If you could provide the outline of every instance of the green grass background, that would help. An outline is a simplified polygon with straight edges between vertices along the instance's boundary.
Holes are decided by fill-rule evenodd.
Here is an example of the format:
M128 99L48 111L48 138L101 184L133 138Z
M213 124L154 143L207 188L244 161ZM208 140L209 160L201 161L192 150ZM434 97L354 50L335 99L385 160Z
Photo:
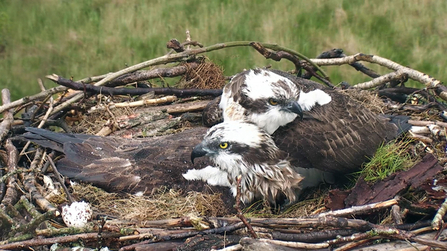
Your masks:
M207 45L229 41L250 40L274 43L296 50L309 57L314 57L323 51L341 47L347 55L359 52L379 55L428 74L443 81L447 77L445 53L447 46L447 0L397 0L393 1L375 0L371 1L351 0L312 0L258 1L254 0L222 1L175 0L163 1L111 0L0 0L0 88L9 88L14 99L39 92L37 79L53 73L76 79L98 75L117 70L167 53L166 42L173 38L184 41L186 28L190 30L192 39ZM265 59L251 48L243 47L217 51L206 54L209 58L224 68L226 75L231 75L245 68L268 65L285 70L294 68L289 62L276 62ZM345 81L354 84L368 79L347 66L325 68L334 82ZM43 80L47 88L55 85L49 81ZM374 66L383 74L388 71Z

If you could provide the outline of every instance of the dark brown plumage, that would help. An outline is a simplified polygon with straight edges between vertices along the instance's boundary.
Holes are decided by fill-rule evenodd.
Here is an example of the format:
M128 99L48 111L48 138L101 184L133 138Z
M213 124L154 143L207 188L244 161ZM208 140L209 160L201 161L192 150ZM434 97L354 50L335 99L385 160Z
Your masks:
M333 89L325 87L318 83L278 71L256 69L243 72L235 76L225 88L220 107L224 109L226 115L225 120L236 120L243 119L256 124L268 132L272 134L276 145L282 150L288 153L291 158L292 165L308 168L317 168L321 170L337 173L347 173L359 170L362 164L372 156L381 144L395 138L402 131L409 130L409 125L405 123L408 118L395 117L398 124L392 123L382 115L377 115L356 100L343 93ZM303 119L298 118L289 120L290 116L297 111L291 111L290 107L293 102L306 106ZM203 118L211 118L211 113L222 113L222 110L205 109ZM324 98L321 94L330 96L329 103L325 98L323 106L317 103ZM204 119L209 125L221 122ZM298 88L298 94L291 87L294 83ZM268 103L272 100L276 101L273 105ZM307 95L313 92L318 95ZM285 85L290 85L286 88L281 87Z
M394 124L384 117L375 114L365 107L359 102L335 90L325 89L326 93L330 94L332 98L332 102L323 106L317 106L307 113L309 117L302 120L297 119L283 127L278 128L273 135L275 142L279 148L285 150L293 157L292 164L307 168L317 168L322 170L340 173L347 173L359 170L362 164L368 160L368 158L373 156L379 146L384 142L394 139L398 134L398 127Z
M182 174L193 167L189 157L193 146L201 142L207 129L203 127L198 127L175 134L138 140L113 137L101 137L92 135L57 133L43 129L27 128L28 133L24 134L23 137L44 147L53 149L64 154L63 158L56 163L60 173L72 179L91 183L108 191L151 194L153 190L162 187L180 189L185 192L190 191L209 191L222 192L225 196L224 200L232 200L228 188L218 187L211 188L203 181L189 181L183 178ZM194 168L206 167L209 163L205 158L195 164Z

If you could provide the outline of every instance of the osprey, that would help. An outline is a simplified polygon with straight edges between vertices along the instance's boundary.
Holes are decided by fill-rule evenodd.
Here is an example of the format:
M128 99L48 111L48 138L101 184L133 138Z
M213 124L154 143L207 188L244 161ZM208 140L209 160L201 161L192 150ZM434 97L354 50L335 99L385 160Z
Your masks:
M290 79L270 71L258 69L243 72L237 75L224 87L223 92L219 106L223 111L223 117L224 121L235 120L244 120L253 122L268 133L273 134L279 127L287 124L294 120L298 115L303 118L303 112L311 110L315 105L324 105L331 102L331 96L310 82L299 86L294 83Z
M241 200L246 203L252 202L255 198L264 198L269 201L274 203L278 200L279 196L284 195L291 201L295 200L303 178L300 174L300 168L292 167L288 159L288 154L277 147L269 134L264 131L254 124L241 121L231 121L218 124L209 129L201 143L195 146L191 154L191 159L193 163L195 158L205 156L209 157L220 170L210 167L200 170L190 170L183 176L189 180L200 179L211 183L230 187L236 196L236 178L241 175Z
M307 168L313 168L336 173L347 173L359 170L362 164L370 158L382 143L395 138L400 132L408 129L409 125L405 123L408 118L397 117L395 121L391 121L383 116L378 116L359 102L336 90L324 87L318 83L278 71L256 69L242 72L236 75L224 88L219 106L223 111L224 121L237 120L242 120L254 123L272 135L277 146L289 154L292 165ZM204 121L207 121L209 115L218 111L204 110Z
M184 191L219 192L223 194L222 199L227 203L231 204L233 200L232 196L228 195L227 187L210 188L207 184L201 181L192 182L184 179L182 174L193 167L190 160L191 147L201 142L208 128L198 127L186 130L175 134L141 139L126 139L119 137L102 137L93 135L64 133L56 133L48 130L28 127L26 133L17 139L24 138L42 146L64 154L64 157L56 162L57 168L60 173L74 180L87 182L112 192L128 192L134 194L143 194L150 195L157 189L162 187L178 189ZM209 161L203 160L195 166L204 167L213 163Z

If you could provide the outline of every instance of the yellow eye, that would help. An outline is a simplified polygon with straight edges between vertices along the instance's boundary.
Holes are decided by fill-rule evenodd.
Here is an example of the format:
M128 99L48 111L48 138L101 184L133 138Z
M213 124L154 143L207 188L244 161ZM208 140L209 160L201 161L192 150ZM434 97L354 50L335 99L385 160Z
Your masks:
M229 144L227 142L223 142L219 144L219 147L222 149L226 149L227 148Z
M272 98L271 98L268 100L269 104L274 106L278 105L278 101L276 99Z

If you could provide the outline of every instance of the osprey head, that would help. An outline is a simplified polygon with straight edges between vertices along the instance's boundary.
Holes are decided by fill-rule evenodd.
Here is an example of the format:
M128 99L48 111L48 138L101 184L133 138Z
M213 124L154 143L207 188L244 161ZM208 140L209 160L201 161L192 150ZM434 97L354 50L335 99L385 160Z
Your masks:
M241 119L252 122L271 135L279 127L287 124L291 122L297 117L303 117L303 112L308 111L317 103L321 105L329 103L331 99L329 95L320 90L312 91L308 93L302 92L297 85L287 78L268 70L260 69L256 69L243 72L237 75L225 86L219 107L223 109L224 121Z
M302 178L299 174L294 171L287 159L287 154L278 149L270 135L265 132L254 124L241 121L227 121L216 125L209 129L202 142L193 148L191 155L192 162L196 157L206 156L210 158L217 166L221 170L227 174L228 181L234 192L236 185L236 177L241 176L241 199L245 202L250 202L255 198L262 197L274 202L279 194L285 194L291 201L295 200L295 196L294 189L297 189Z
M207 132L202 142L196 146L194 148L191 154L191 161L194 162L194 159L198 157L207 156L213 160L222 169L231 169L233 165L239 166L236 164L242 161L247 162L253 162L257 160L261 161L278 158L282 152L278 149L270 135L269 135L253 123L249 123L241 121L226 121L210 128Z

